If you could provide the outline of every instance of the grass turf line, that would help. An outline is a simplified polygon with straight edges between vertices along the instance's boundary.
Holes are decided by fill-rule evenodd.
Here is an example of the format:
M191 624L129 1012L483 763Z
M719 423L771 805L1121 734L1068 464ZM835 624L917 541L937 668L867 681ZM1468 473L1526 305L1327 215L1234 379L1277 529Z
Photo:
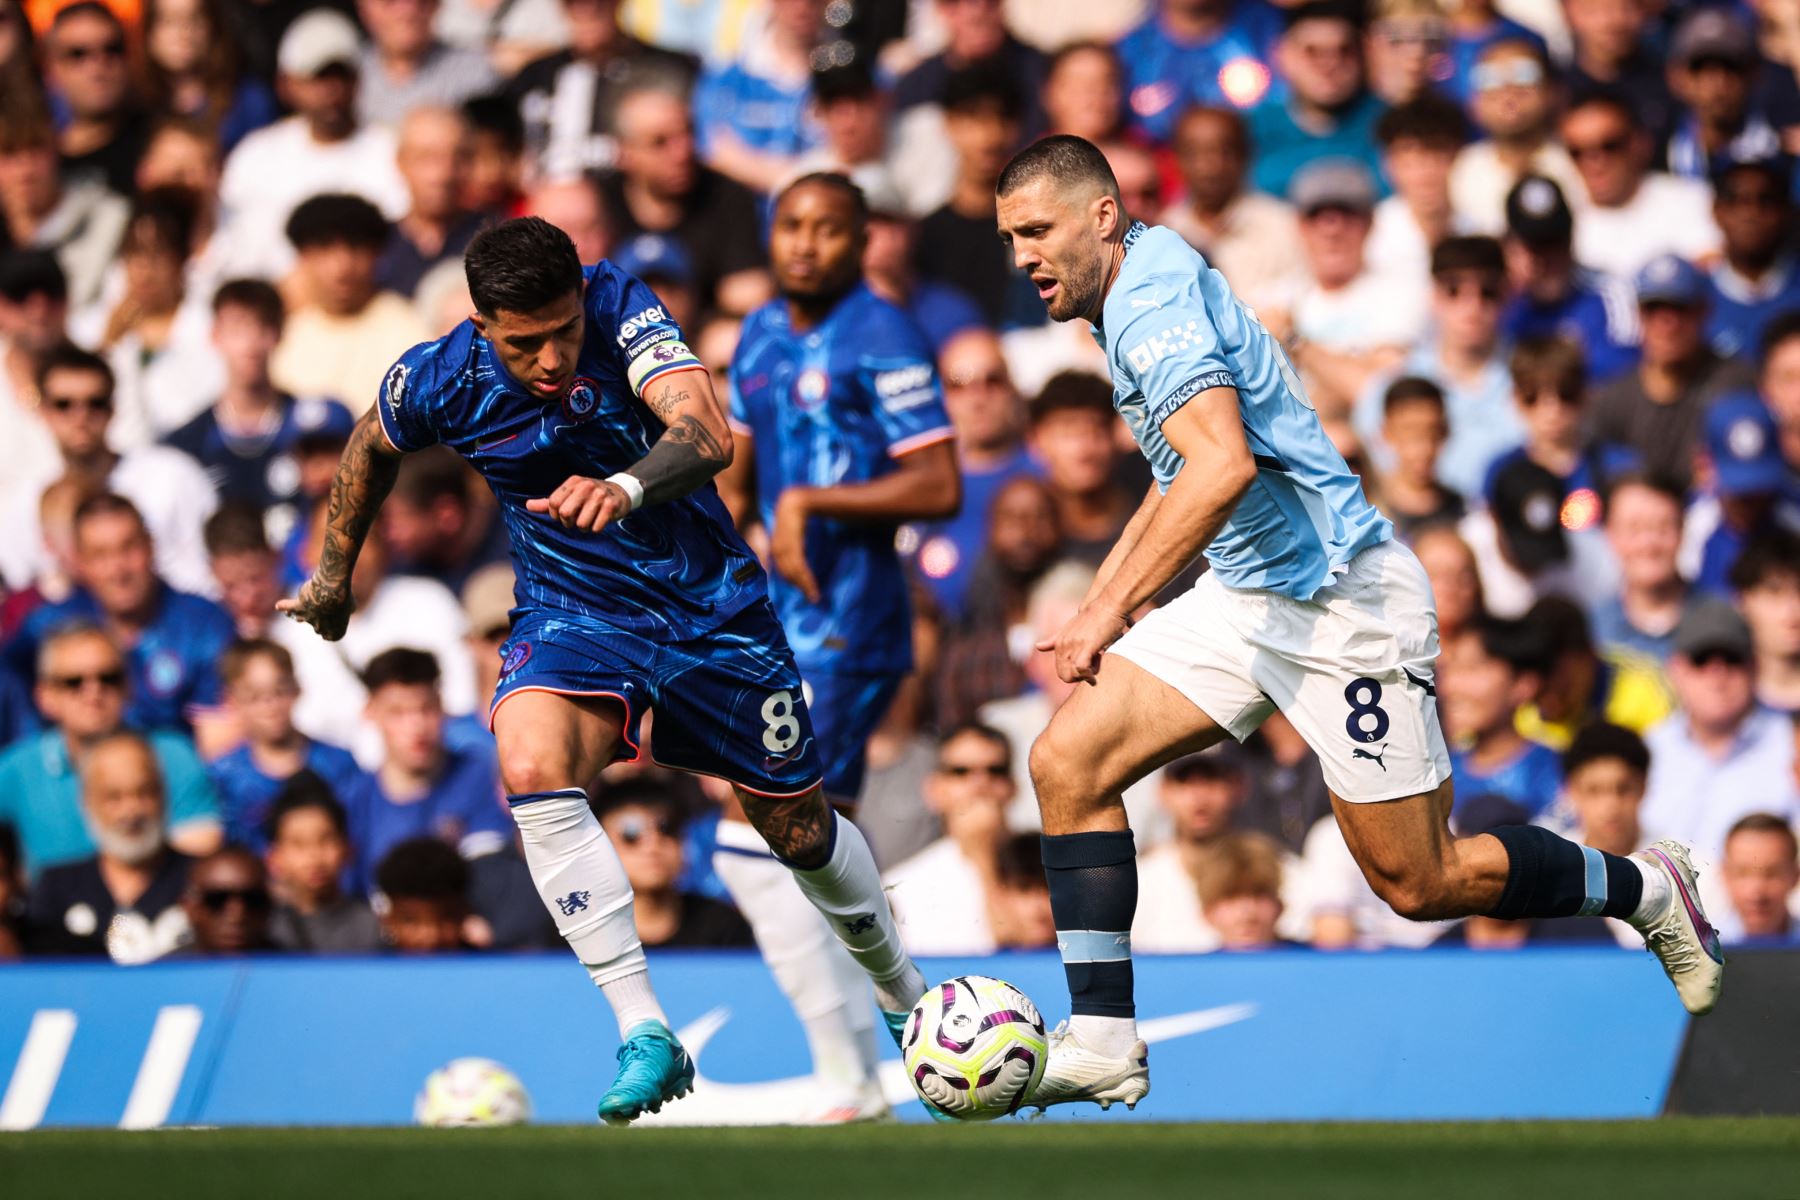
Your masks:
M948 1191L964 1197L1181 1196L1355 1200L1519 1200L1524 1188L1551 1197L1594 1195L1693 1200L1760 1200L1800 1196L1800 1120L1711 1118L1627 1123L1338 1124L1326 1125L1003 1125L979 1127L872 1126L834 1129L617 1130L562 1127L456 1131L401 1129L243 1129L208 1131L49 1131L0 1136L0 1192L16 1198L126 1196L132 1200L307 1196L311 1200L358 1200L363 1197L746 1197L918 1197Z

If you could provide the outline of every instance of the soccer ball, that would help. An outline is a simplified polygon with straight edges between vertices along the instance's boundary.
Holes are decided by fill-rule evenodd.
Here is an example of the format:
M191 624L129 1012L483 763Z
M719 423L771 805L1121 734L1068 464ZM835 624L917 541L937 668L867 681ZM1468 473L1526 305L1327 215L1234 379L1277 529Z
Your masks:
M429 1074L415 1101L414 1117L417 1124L434 1127L469 1127L515 1125L528 1121L531 1114L530 1100L520 1080L507 1068L492 1060L471 1057L457 1059Z
M1011 984L984 976L966 974L930 988L908 1018L902 1044L903 1062L917 1092L926 1103L959 1120L986 1121L1016 1112L1034 1091L1042 1076L1048 1052L1044 1023L1032 1000Z

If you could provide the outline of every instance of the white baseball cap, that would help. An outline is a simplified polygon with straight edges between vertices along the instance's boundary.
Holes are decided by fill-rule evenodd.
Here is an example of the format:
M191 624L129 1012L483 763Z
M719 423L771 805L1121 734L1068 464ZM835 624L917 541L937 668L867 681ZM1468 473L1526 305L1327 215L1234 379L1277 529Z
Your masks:
M361 38L356 26L343 14L331 9L313 9L300 16L288 26L279 43L277 66L283 74L311 78L330 66L338 64L354 67L360 54Z

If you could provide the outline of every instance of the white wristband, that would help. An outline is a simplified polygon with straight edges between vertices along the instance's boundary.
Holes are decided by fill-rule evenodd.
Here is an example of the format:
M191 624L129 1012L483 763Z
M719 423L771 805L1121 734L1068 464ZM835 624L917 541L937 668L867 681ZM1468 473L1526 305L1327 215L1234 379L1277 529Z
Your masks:
M629 473L621 472L609 476L604 482L614 484L624 491L628 498L631 511L635 511L644 504L645 490L642 482Z

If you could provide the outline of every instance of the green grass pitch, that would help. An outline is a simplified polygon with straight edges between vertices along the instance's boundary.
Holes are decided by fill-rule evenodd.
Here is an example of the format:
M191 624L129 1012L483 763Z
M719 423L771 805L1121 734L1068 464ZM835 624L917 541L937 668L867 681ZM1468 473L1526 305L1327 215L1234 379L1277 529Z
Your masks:
M835 1129L630 1130L560 1127L459 1131L401 1129L156 1131L50 1131L0 1136L0 1194L10 1197L125 1197L129 1200L290 1197L349 1200L365 1197L586 1197L627 1200L778 1196L793 1200L957 1197L961 1200L1161 1197L1497 1200L1613 1199L1766 1200L1800 1196L1800 1120L1785 1119L1668 1119L1651 1122L1322 1125L1005 1124L961 1127L871 1126Z

